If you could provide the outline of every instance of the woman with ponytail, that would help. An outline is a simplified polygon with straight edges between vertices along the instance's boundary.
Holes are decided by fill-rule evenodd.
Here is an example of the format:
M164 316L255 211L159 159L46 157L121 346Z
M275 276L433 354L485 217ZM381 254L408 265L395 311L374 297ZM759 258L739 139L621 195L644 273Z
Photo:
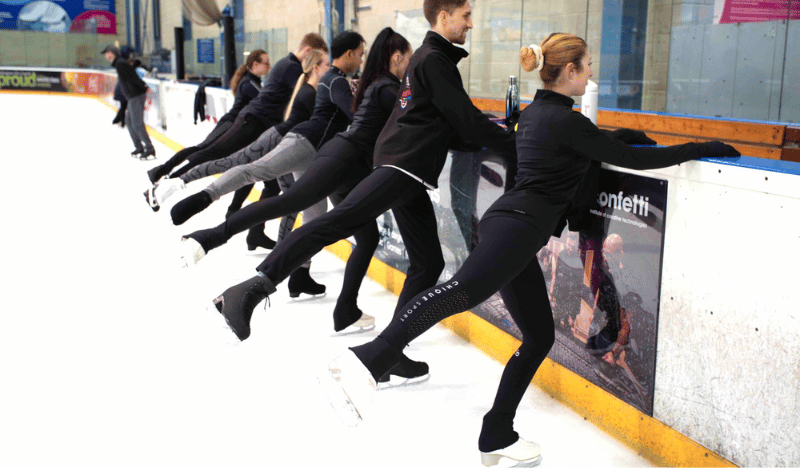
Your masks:
M178 152L166 162L148 171L148 177L153 184L170 172L192 154L211 145L232 126L239 112L261 91L260 78L270 72L270 63L268 54L264 50L258 49L250 52L245 64L238 68L231 80L230 87L235 96L235 101L230 111L224 115L204 141L197 145L185 148Z
M212 249L222 245L235 234L243 231L256 224L314 205L329 196L335 206L372 170L372 153L378 136L394 107L402 77L412 53L410 45L404 37L389 28L385 28L376 38L371 48L354 100L355 114L350 129L337 135L320 149L315 160L289 190L279 196L252 204L239 211L217 227L185 235L185 250L184 259L188 265L193 265ZM374 222L355 234L356 245L348 260L342 289L333 314L335 331L367 329L374 328L374 318L361 312L357 305L358 291L379 241L378 226Z
M521 65L528 71L537 71L543 83L532 103L522 112L516 134L518 169L514 187L503 195L487 210L478 227L479 243L456 274L448 281L423 292L406 303L388 326L375 340L347 351L328 366L337 375L334 383L326 373L320 377L331 383L330 399L347 416L348 402L361 415L369 403L374 381L399 362L403 348L440 320L477 306L498 291L522 335L522 344L506 365L493 406L484 417L478 446L484 466L496 465L503 457L533 466L541 455L540 445L520 438L513 428L514 416L525 391L554 342L554 322L544 278L536 256L552 235L560 235L574 209L581 207L583 199L597 194L580 192L591 176L590 166L603 162L634 169L648 169L664 167L708 156L739 156L737 150L720 142L694 143L668 147L634 147L595 126L590 120L573 110L573 96L583 96L588 79L592 76L590 51L584 40L571 34L557 33L549 36L539 45L521 49ZM640 132L627 131L623 138L635 142L651 141ZM368 398L352 400L347 395L364 395ZM578 229L570 217L570 229Z

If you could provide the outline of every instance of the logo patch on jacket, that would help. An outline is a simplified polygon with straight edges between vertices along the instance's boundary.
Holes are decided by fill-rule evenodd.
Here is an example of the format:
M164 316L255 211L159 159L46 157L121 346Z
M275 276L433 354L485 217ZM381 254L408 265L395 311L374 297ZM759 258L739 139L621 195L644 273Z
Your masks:
M406 89L402 93L400 97L400 101L401 109L405 109L408 103L412 96L412 92L408 75L407 74L405 78L406 84Z

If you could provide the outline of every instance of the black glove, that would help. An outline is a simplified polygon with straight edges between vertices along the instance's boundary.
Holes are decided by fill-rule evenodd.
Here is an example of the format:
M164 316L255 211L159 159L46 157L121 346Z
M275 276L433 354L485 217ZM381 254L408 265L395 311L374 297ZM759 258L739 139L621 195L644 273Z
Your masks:
M703 157L736 157L741 156L741 153L731 146L719 141L711 141L711 142L700 143L700 152Z
M612 137L624 143L632 145L655 145L657 142L649 138L644 132L636 130L624 128L621 128L616 130L609 132Z
M507 126L507 131L511 132L515 132L520 115L520 111L514 111L511 115L505 118L503 123Z

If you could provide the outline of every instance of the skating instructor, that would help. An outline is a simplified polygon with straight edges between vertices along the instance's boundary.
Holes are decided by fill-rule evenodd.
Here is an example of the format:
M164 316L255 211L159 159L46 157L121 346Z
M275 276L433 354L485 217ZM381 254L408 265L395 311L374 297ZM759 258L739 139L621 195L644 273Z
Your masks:
M226 321L241 340L249 336L253 308L296 268L327 245L348 237L361 230L388 209L392 210L410 262L398 304L402 304L421 291L435 284L444 266L433 207L426 189L435 188L449 148L462 147L463 142L489 147L505 153L514 153L514 137L503 130L475 107L464 89L457 63L469 54L455 44L465 43L467 31L472 28L470 3L466 0L423 0L423 11L432 28L427 34L422 45L412 56L401 83L393 111L377 140L373 157L374 170L333 210L288 235L257 268L259 275L227 290L218 298ZM428 365L403 356L391 373L406 378L425 378L428 374Z
M351 349L328 365L331 371L337 371L338 385L325 373L320 377L331 383L328 387L330 399L343 415L358 419L374 385L374 381L399 362L404 347L439 321L480 304L499 290L505 305L522 333L522 345L506 364L492 408L484 417L478 445L484 465L491 466L506 458L525 462L517 466L532 466L539 461L541 450L538 444L521 439L512 426L519 402L554 341L554 324L544 278L536 256L552 234L560 235L563 219L586 196L581 190L594 160L635 169L660 168L707 156L738 156L736 149L719 142L695 143L659 148L630 146L598 128L587 118L573 110L573 96L583 95L588 79L592 76L590 51L584 40L571 34L556 33L549 36L538 46L521 49L521 62L526 71L537 69L545 88L538 90L531 105L522 112L516 136L518 170L514 187L503 195L489 208L479 224L479 243L451 280L424 291L400 307L389 326L372 342ZM349 412L338 402L347 404L348 399L358 413ZM367 394L366 399L347 398Z

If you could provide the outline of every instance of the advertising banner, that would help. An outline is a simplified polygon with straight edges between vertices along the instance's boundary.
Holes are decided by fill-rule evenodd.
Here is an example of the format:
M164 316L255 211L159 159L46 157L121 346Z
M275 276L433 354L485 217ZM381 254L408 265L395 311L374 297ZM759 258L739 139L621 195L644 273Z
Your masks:
M114 0L60 0L56 2L48 0L0 0L0 29L11 29L27 31L37 31L58 33L75 32L106 34L113 34L117 32Z
M3 68L0 72L0 90L29 91L66 92L101 96L112 93L116 82L116 76L108 74L96 72L44 70Z
M539 252L538 258L546 279L556 328L556 342L549 355L551 359L647 414L652 416L655 375L655 359L667 190L666 181L603 169L595 206L591 210L593 226L582 232L564 231L560 238L552 237L549 244ZM477 242L477 223L485 211L506 189L506 163L489 150L476 153L458 153L450 156L439 180L439 189L430 193L436 213L439 234L446 265L441 281L449 279L459 268ZM378 218L382 241L375 256L392 267L405 271L409 265L402 240L390 212ZM471 311L519 340L521 335L506 309L498 293Z

